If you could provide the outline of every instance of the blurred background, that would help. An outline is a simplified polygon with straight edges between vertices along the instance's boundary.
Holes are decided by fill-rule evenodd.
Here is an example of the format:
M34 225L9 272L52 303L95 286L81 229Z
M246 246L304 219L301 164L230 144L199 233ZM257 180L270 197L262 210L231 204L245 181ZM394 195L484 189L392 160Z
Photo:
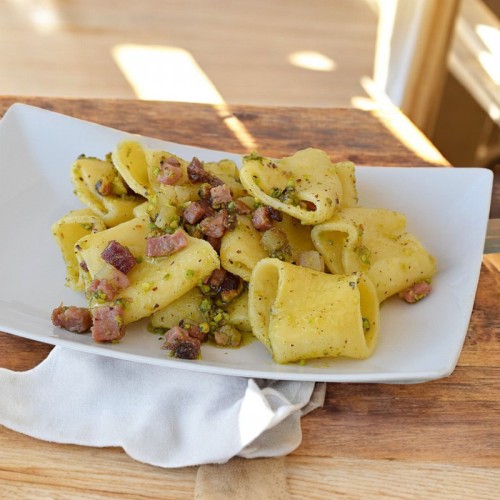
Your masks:
M407 119L417 125L449 162L456 166L483 166L498 171L500 162L500 0L110 0L0 0L0 93L4 95L122 98L255 105L331 107L355 107L393 114L397 131Z

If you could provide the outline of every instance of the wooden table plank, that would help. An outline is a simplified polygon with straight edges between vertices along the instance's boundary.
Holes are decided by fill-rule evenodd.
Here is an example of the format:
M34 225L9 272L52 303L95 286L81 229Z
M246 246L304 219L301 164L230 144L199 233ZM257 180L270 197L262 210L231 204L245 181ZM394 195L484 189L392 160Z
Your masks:
M56 498L60 499L143 498L170 498L174 499L193 498L197 468L193 467L165 470L134 461L118 448L95 448L72 445L63 445L40 441L12 431L0 426L0 499L25 499Z
M483 266L469 329L458 367L449 378L417 385L353 384L328 384L325 407L303 418L303 443L287 459L291 497L302 498L307 491L311 498L326 498L330 490L356 497L427 492L432 496L436 484L484 498L498 486L500 475L500 326L499 309L500 289L498 277L490 268ZM282 156L309 145L325 149L335 160L350 159L361 165L429 165L392 135L385 125L383 116L352 109L332 109L270 108L234 106L223 110L206 105L107 100L74 100L43 98L23 98L24 102L125 130L183 143L236 152L248 152L249 138L264 155ZM105 496L135 494L136 481L141 481L149 498L192 498L196 468L164 471L135 462L118 449L97 449L46 443L0 428L0 489L29 496L31 491L56 492L63 497L88 491L88 498L100 491ZM35 366L50 352L51 346L0 333L0 366L20 371ZM402 487L391 490L389 483L394 483L393 471L409 480ZM19 98L0 98L0 115ZM423 489L409 481L414 470L422 482L431 477ZM239 138L234 131L234 118L246 133ZM370 477L372 486L358 479L361 470ZM122 485L110 478L114 473L126 477ZM339 471L344 471L352 481L339 481Z
M250 106L223 106L185 103L103 99L89 100L46 98L4 97L0 100L0 116L16 101L41 107L129 132L186 144L237 153L249 152L248 146L241 142L231 128L230 119L235 118L254 140L254 144L261 154L277 157L287 155L306 147L317 147L328 152L333 161L349 160L361 165L410 166L433 165L418 156L385 128L384 115L355 109L270 108Z

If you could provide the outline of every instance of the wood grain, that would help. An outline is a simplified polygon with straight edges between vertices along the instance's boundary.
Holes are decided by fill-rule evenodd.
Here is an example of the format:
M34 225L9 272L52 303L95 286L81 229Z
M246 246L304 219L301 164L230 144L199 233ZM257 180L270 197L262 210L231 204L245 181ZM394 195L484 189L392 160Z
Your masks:
M186 103L101 99L85 100L79 99L13 97L2 97L0 104L0 115L11 105L17 102L35 105L53 111L61 111L70 116L92 121L125 131L185 144L238 153L247 153L248 149L228 127L227 119L234 116L244 127L254 140L255 146L262 155L279 156L290 154L305 147L316 147L327 151L334 161L349 160L359 165L414 166L434 165L420 157L391 134L387 128L383 115L352 109L340 109L239 106L235 105L224 107Z
M326 404L303 419L303 443L286 459L289 491L292 498L329 498L334 494L357 498L394 496L404 498L438 498L445 492L452 496L491 498L498 489L500 474L500 354L499 281L490 267L483 266L466 341L456 370L450 377L425 384L409 385L362 384L328 384ZM0 490L10 497L34 498L41 496L97 498L122 496L126 498L193 498L197 468L162 470L134 462L122 450L113 448L99 449L44 443L0 427ZM427 164L391 135L380 116L356 110L246 107L234 106L229 109L253 136L258 147L264 154L275 155L287 154L303 146L314 145L326 150L336 159L350 158L361 164L413 166ZM96 101L37 98L25 98L25 102L129 131L212 148L243 152L244 147L225 124L224 116L211 106L186 104L107 100ZM23 371L36 365L51 351L49 346L0 333L0 367ZM0 115L18 98L0 98Z
M0 426L0 497L30 499L51 498L66 499L75 498L90 499L113 498L193 498L197 468L189 467L165 471L130 459L120 448L93 448L70 445L60 445L36 440Z
M133 44L145 49L182 50L190 63L201 70L225 101L231 103L340 107L351 105L352 96L365 95L360 83L361 77L372 74L378 16L369 5L374 0L296 1L283 0L265 1L191 0L187 3L179 0L143 0L124 4L123 0L11 1L0 2L0 64L0 90L3 94L103 98L132 98L137 95L113 57L113 48L126 44ZM334 61L334 71L314 71L291 64L288 55L303 50L318 52ZM174 101L187 96L192 103L205 96L195 85L188 94L181 95L167 84L161 89L162 99ZM171 71L174 79L182 75L185 65Z
M469 498L490 500L496 497L500 486L500 476L497 468L471 467L455 466L422 461L409 461L357 459L322 457L304 457L295 455L287 458L288 467L289 487L293 497L311 500L333 498L365 499L369 498L428 499Z

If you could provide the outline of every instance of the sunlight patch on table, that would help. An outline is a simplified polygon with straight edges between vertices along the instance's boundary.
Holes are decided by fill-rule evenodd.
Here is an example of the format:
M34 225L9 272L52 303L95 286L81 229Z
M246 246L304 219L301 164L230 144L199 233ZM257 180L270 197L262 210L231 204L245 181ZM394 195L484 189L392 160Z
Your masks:
M396 138L417 156L427 162L439 165L448 165L447 161L432 144L429 140L404 114L390 99L384 91L379 87L375 83L371 78L363 77L361 80L361 85L368 95L368 97L355 96L351 98L351 103L355 108L382 114L384 118L383 123Z
M225 103L220 104L215 104L214 107L218 114L222 119L227 128L234 134L240 143L245 149L247 151L252 151L257 149L257 143L252 135L241 121L232 113L229 105Z
M178 47L151 45L127 44L122 44L112 47L112 56L139 99L144 100L170 101L212 104L224 123L235 136L246 150L255 149L255 141L242 122L232 114L228 106L221 95L190 53L186 50Z

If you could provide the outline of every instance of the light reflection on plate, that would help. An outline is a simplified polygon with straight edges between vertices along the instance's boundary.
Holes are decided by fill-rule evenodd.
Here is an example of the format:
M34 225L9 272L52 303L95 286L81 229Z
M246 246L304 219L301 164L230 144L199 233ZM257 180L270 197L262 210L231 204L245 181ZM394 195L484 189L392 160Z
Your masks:
M89 335L77 335L52 327L49 314L59 303L85 305L84 296L64 287L64 264L50 231L51 224L70 210L82 207L73 193L68 170L78 154L102 157L128 134L119 131L26 105L17 104L11 107L0 122L0 213L0 330L39 341L103 355L147 363L222 374L259 378L345 382L415 383L448 376L455 367L466 335L479 275L491 193L492 177L489 171L482 169L359 167L357 171L360 205L392 209L405 213L408 220L408 230L416 234L437 259L439 272L433 282L434 290L431 296L420 303L408 305L397 299L391 299L382 305L380 342L373 356L363 361L343 359L309 361L304 365L275 365L263 346L256 341L237 349L223 349L204 344L201 361L172 360L160 346L158 336L148 332L143 321L128 327L127 335L119 344L103 345L93 343ZM241 163L237 155L144 138L142 142L151 147L168 150L188 159L195 156L208 161L230 158Z

